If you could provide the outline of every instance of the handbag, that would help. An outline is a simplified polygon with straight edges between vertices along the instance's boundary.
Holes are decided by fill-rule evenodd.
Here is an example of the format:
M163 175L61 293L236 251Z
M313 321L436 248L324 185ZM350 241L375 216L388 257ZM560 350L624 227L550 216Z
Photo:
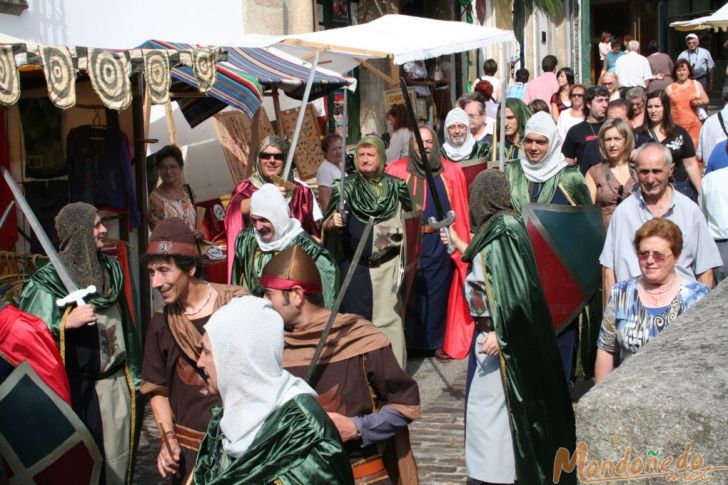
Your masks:
M700 106L694 107L695 112L700 121L703 122L708 118L708 114L704 107L702 105ZM697 84L698 82L695 80L693 80L694 85L696 93L697 96L700 97L700 91Z

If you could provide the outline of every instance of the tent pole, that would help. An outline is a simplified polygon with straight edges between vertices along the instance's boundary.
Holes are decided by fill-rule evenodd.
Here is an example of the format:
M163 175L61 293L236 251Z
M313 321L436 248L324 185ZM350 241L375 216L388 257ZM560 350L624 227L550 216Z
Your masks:
M148 244L148 224L146 216L148 212L148 198L146 165L146 151L144 119L144 102L143 97L145 90L144 76L139 72L133 80L132 103L134 164L137 205L141 214L141 227L136 231L137 237L137 249L140 255L145 250ZM142 342L145 341L147 325L152 315L151 308L151 291L146 267L139 258L138 276L139 274L140 315L142 334Z
M261 111L264 110L262 104L251 119L251 131L249 147L248 160L244 171L245 177L249 177L255 162L256 153L258 149L258 145L260 144L260 131L259 127L261 114Z
M177 134L176 125L174 121L172 108L170 100L165 105L165 113L170 144L177 146L179 146L179 142Z
M282 176L284 180L287 180L292 168L293 158L303 122L311 90L320 56L320 52L317 51L311 64L310 72L301 102L296 123L291 142L291 146L287 155L287 158L284 170Z
M279 136L284 137L284 130L282 124L282 120L280 104L279 95L277 87L272 87L272 95L274 107L276 118L276 131Z

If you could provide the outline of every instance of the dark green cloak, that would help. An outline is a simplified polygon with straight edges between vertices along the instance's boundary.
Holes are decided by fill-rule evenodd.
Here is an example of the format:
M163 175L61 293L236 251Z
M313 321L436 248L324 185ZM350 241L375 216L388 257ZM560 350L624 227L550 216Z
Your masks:
M573 201L573 205L592 205L592 198L584 178L577 165L568 165L544 183L542 189L536 202L547 204L551 202L557 189L561 188L567 198ZM518 213L522 212L523 206L531 202L531 193L532 182L527 179L522 169L520 160L515 160L506 164L505 169L511 188L511 199L513 207Z
M347 207L351 214L362 222L366 223L370 215L374 217L376 223L388 220L396 213L398 203L402 202L405 213L412 209L411 197L404 181L390 175L384 174L375 181L368 180L356 171L345 178L344 187L344 194ZM337 207L341 185L340 181L335 180L332 187L330 201L324 219L328 219L333 214Z
M518 482L526 484L551 483L555 454L561 446L573 453L576 443L574 415L548 308L537 274L533 252L527 232L521 221L509 215L495 215L471 242L462 258L470 264L477 253L482 252L488 302L501 353L501 367L505 380L505 387L511 425ZM572 473L561 477L561 484L576 483L576 474Z
M267 484L271 483L292 484L354 484L348 457L340 441L338 431L312 395L300 395L290 400L275 411L266 419L247 451L240 458L224 457L232 462L224 469L220 466L224 453L223 434L219 426L224 411L221 407L213 409L210 423L199 450L193 475L195 484Z
M240 232L236 240L235 251L235 259L232 271L232 284L243 286L256 296L263 297L264 289L260 283L260 276L264 267L268 263L275 253L261 251L255 238L254 228L250 227ZM300 233L293 239L292 243L301 247L312 259L318 268L323 286L323 296L326 307L331 309L336 297L336 270L327 250L310 237L305 231Z
M444 146L441 150L442 157L452 162L456 163L478 159L482 159L487 161L491 158L492 152L492 148L490 144L484 140L476 141L470 154L466 159L460 160L454 160L450 158L446 152Z

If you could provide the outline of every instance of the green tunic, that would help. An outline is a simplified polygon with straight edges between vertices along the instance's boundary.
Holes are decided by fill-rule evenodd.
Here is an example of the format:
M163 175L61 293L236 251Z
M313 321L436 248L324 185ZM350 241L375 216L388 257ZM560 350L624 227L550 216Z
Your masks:
M72 389L84 396L74 396L74 410L83 418L95 405L100 413L102 430L97 430L103 439L107 482L130 481L134 461L133 452L141 422L141 401L138 391L141 381L141 356L139 338L132 323L129 307L124 295L122 271L117 261L102 254L100 260L107 276L109 289L105 295L96 294L86 299L86 303L94 305L98 319L95 325L67 331L63 329L61 323L67 309L61 309L56 304L56 299L65 297L67 292L52 265L47 265L35 272L24 289L19 305L21 309L44 320L59 347L67 369ZM96 392L97 404L87 399L87 391ZM78 373L95 373L99 373L91 379L80 377ZM98 343L98 352L92 356L94 344L87 342L88 338ZM129 421L120 420L118 416L125 416ZM91 389L85 390L88 383L93 384ZM94 427L93 423L83 420L89 426Z
M250 227L240 232L236 240L235 251L235 260L233 265L231 282L237 285L243 286L256 296L263 296L264 290L259 281L264 267L276 253L261 251L255 238L254 228ZM312 259L318 268L323 286L323 296L326 307L330 309L336 298L336 270L327 250L320 245L306 232L301 232L293 239L292 243L301 247Z
M267 418L244 455L237 459L226 454L223 448L223 434L219 425L225 409L217 408L213 410L213 415L198 453L194 474L194 484L267 484L271 483L292 484L354 484L349 461L334 425L312 395L298 395L281 406Z
M504 379L513 440L518 483L551 483L554 456L559 448L563 447L573 453L576 439L574 415L551 323L549 310L537 275L535 259L528 235L522 222L510 215L496 215L471 242L462 258L469 263L481 250L485 269L488 303L501 352L501 365ZM562 484L575 483L575 473L561 477Z

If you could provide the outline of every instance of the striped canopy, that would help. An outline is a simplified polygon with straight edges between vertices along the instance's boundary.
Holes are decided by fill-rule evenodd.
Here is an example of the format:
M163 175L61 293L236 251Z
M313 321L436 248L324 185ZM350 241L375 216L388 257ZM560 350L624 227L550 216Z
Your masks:
M264 48L232 47L221 47L228 54L227 61L216 64L216 81L206 97L180 98L178 102L183 114L192 128L229 105L236 108L251 118L262 103L263 92L275 87L284 91L288 96L298 99L302 97L309 71L309 64L283 53L278 54ZM353 80L323 69L317 69L309 100L316 99L353 82ZM170 92L194 92L197 87L197 82L190 68L183 66L172 69L172 76L176 81L171 88ZM182 49L190 48L190 44L154 40L150 40L141 45L145 48Z

